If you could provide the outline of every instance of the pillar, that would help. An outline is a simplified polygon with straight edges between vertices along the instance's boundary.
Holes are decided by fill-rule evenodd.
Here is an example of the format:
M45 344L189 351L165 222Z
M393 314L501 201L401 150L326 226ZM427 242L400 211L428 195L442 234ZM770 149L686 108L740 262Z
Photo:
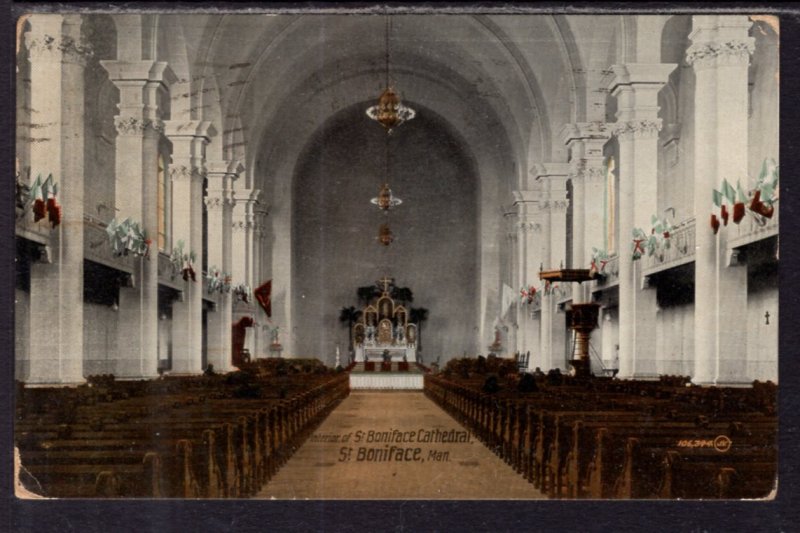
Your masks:
M233 249L232 262L233 285L244 283L254 288L256 257L256 205L260 196L259 189L237 188L234 192L234 202L232 214L232 243ZM245 316L257 319L255 302L246 303L235 297L232 305L233 321L237 322ZM258 347L255 342L256 329L252 329L248 336L249 342L254 343L249 346L251 357L255 358L259 355L257 351Z
M620 156L619 169L620 180L619 203L619 294L620 378L651 378L656 376L656 348L653 335L656 325L656 289L644 286L642 276L642 261L631 261L632 232L637 226L647 232L651 227L651 216L657 214L658 176L658 133L661 127L661 120L658 116L658 94L676 64L653 64L631 63L613 66L614 77L610 86L612 94L617 98L617 121L612 130L618 139Z
M194 252L197 261L194 265L197 281L186 281L183 300L173 303L173 347L172 372L176 374L198 374L203 371L202 364L202 297L205 280L202 272L203 240L202 214L203 206L203 183L206 177L205 156L205 147L214 133L213 128L209 122L193 121L168 121L166 125L166 133L173 146L172 159L169 174L172 185L172 220L173 244L183 240L185 253Z
M207 163L207 178L208 182L206 202L208 221L207 255L209 268L217 267L223 275L231 275L232 263L232 211L234 202L233 193L233 183L245 168L239 162L211 161ZM208 363L213 365L217 372L227 372L233 370L232 361L232 295L229 291L217 295L217 307L215 312L208 314Z
M118 105L119 113L114 119L117 134L115 145L116 184L115 189L116 220L128 218L140 223L146 234L154 238L149 257L136 259L132 287L121 287L119 291L118 348L114 364L114 375L120 379L144 379L157 377L158 353L158 250L156 237L158 230L157 196L158 192L158 147L164 128L160 104L168 87L176 79L166 63L149 60L126 59L101 61L111 80L119 90L120 100ZM124 50L118 50L118 56L124 56Z
M515 290L519 287L539 286L538 272L541 261L540 257L541 227L539 220L538 192L534 190L520 190L514 192L515 205L517 210L516 233L515 241L517 250L517 286ZM519 305L520 311L518 320L519 352L524 353L530 351L529 368L540 366L537 362L537 355L540 351L538 328L538 322L534 322L532 308L529 304Z
M540 184L541 198L538 205L541 228L540 265L544 270L557 269L565 265L566 247L566 212L567 208L566 187L568 168L566 164L549 163L537 166L536 177ZM558 314L557 299L553 294L542 291L540 323L540 344L539 367L545 371L553 368L566 369L566 329L563 320L558 320L559 316L563 319L563 314Z
M233 284L246 283L252 286L255 282L256 253L257 249L255 230L257 225L256 214L260 193L258 189L237 188L234 192L234 201L232 229L233 248L235 252L232 264Z
M568 149L569 157L569 176L573 185L573 194L572 263L571 268L590 268L593 248L602 249L604 240L605 216L603 201L606 175L604 164L603 148L610 136L610 130L604 122L586 122L582 123L567 124L562 130L561 137ZM573 303L587 302L591 300L589 283L572 285L572 297Z
M713 234L708 222L712 205L712 189L719 189L723 177L730 180L746 174L748 167L748 74L749 58L754 49L754 39L747 35L751 22L745 15L701 15L692 18L691 45L687 51L687 61L695 72L695 98L694 209L697 220L695 267L695 355L693 381L700 384L716 384L747 380L746 341L747 267L727 258L727 228L722 225L717 236Z
M521 317L524 312L524 307L520 302L518 288L522 285L519 264L519 252L517 234L517 211L512 207L503 214L505 221L505 235L508 267L502 279L507 279L515 293L514 310L509 312L508 339L506 347L511 354L521 351L522 340L524 333L520 328Z
M83 382L83 265L84 243L83 233L84 149L84 68L91 51L81 38L82 18L78 15L36 14L27 18L31 28L25 35L25 42L30 54L30 95L31 121L35 126L37 142L30 143L30 163L32 180L40 173L43 178L52 173L58 187L58 200L62 208L62 221L51 233L50 242L51 252L49 262L35 262L31 264L30 305L30 366L25 381L30 384L78 384Z

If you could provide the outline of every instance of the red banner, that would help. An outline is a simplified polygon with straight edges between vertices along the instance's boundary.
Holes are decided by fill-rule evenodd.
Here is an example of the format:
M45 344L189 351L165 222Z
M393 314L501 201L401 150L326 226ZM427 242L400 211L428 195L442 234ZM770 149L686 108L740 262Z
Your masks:
M270 280L255 289L254 293L255 297L267 315L267 316L271 318L271 280Z

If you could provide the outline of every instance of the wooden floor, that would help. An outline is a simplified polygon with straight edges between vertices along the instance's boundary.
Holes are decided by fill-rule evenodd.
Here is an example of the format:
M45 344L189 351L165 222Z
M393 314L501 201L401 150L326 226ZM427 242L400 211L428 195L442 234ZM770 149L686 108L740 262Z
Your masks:
M418 442L439 438L444 433L450 436L465 429L420 392L378 392L354 391L324 421L256 497L282 499L539 499L544 496L470 434L467 442ZM392 442L375 442L377 434L387 432L395 436ZM394 430L410 441L399 443ZM368 442L371 430L373 442Z

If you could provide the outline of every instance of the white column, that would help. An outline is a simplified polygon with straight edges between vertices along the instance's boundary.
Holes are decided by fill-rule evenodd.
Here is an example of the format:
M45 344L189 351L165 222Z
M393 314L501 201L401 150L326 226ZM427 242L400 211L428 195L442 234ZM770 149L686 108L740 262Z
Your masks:
M115 160L116 172L115 203L117 220L129 218L140 223L145 231L154 240L149 257L137 260L134 275L134 286L120 288L119 300L118 352L115 357L114 374L119 379L145 379L157 376L158 351L158 274L156 237L158 230L157 197L158 193L158 145L163 133L160 106L161 93L176 79L166 63L147 60L101 61L120 94L119 113L114 119L117 131Z
M654 377L656 373L656 347L652 337L656 324L656 290L642 287L641 261L631 261L632 229L639 226L646 232L651 226L651 216L657 213L658 151L658 132L662 123L658 116L658 93L676 66L672 64L642 64L613 65L614 77L610 87L618 103L617 122L612 128L619 141L620 160L619 223L619 265L620 377Z
M541 265L544 270L557 269L565 265L566 245L566 211L567 207L566 190L566 182L568 171L568 165L560 163L548 163L537 168L536 177L541 189L540 211L541 231ZM566 369L566 337L565 324L557 318L564 316L557 313L557 300L552 293L546 295L543 290L541 302L540 335L540 349L539 360L541 364L536 364L544 371L554 368Z
M205 147L214 133L210 122L188 121L169 121L166 125L166 133L173 146L172 161L169 171L172 187L172 218L173 244L183 240L185 253L193 252L196 256L195 268L197 281L186 280L183 300L173 303L173 349L172 372L176 374L197 374L202 372L202 297L204 280L202 270L203 243L202 234L203 184L206 175L205 160Z
M689 37L692 43L687 52L687 62L692 65L695 75L695 100L694 209L697 220L695 270L695 365L693 379L694 383L713 384L747 380L746 343L747 272L745 266L727 260L727 227L721 226L718 235L714 235L708 223L712 201L712 189L719 189L722 179L734 180L746 174L748 166L748 73L749 57L754 48L754 39L747 35L751 23L746 15L704 15L693 17L693 30Z
M206 203L208 215L208 249L207 253L209 268L215 267L219 269L223 276L231 274L232 264L232 235L233 183L244 169L240 162L210 161L207 165L207 178L208 182ZM232 296L229 291L217 295L217 307L215 312L208 314L208 332L207 345L208 363L214 365L215 371L222 372L232 371Z
M234 190L233 229L233 244L234 252L232 266L235 284L246 283L252 286L256 282L255 278L256 252L257 248L255 235L256 225L256 214L260 193L258 189L242 189Z
M246 283L254 289L255 277L254 271L257 260L255 255L257 247L255 242L256 218L256 211L260 193L258 189L236 188L234 192L234 204L232 214L232 272L234 284ZM253 302L246 303L235 297L232 304L233 321L237 322L245 316L257 319L256 309L257 303ZM258 347L254 343L250 348L251 357L255 358L259 355L257 351ZM252 342L256 342L254 337Z
M616 355L616 339L614 333L614 325L612 313L611 309L603 309L600 319L601 339L601 348L603 365L607 368L615 368L618 363L615 359Z
M570 154L570 178L573 184L573 231L572 268L589 268L592 255L592 248L603 249L605 216L603 200L604 196L605 178L603 147L610 137L610 130L604 122L587 122L564 125L561 136ZM573 284L573 303L588 302L591 298L588 284Z
M517 211L516 234L517 256L517 269L518 273L516 291L521 287L539 286L538 273L541 261L540 256L541 227L539 221L538 192L533 190L514 191L515 204ZM531 352L530 366L538 366L535 359L540 350L538 339L538 332L533 330L539 326L532 318L531 305L520 305L518 337L520 337L519 348L520 353Z
M262 271L264 258L264 248L267 235L266 220L267 212L260 199L253 203L253 253L251 285L254 290L264 282ZM270 329L267 323L268 318L258 302L252 302L257 325L255 339L256 345L254 353L261 357L270 357L269 347L270 343Z
M62 207L61 224L51 232L51 262L31 264L30 305L30 368L25 382L39 384L77 384L83 382L83 264L84 242L83 236L84 148L84 68L90 51L81 39L81 16L74 15L35 14L28 18L31 30L25 34L25 43L30 53L31 70L30 89L31 122L35 127L37 141L30 146L31 177L52 174L58 186L58 201Z
M521 278L519 260L520 255L518 247L517 228L517 214L516 210L512 208L503 214L505 221L506 234L505 235L508 265L506 271L506 275L502 278L507 280L517 296L518 294L518 288L521 284L520 279ZM514 301L514 310L509 312L508 327L509 327L507 349L512 354L521 350L520 346L524 333L520 328L520 322L523 308L518 297Z

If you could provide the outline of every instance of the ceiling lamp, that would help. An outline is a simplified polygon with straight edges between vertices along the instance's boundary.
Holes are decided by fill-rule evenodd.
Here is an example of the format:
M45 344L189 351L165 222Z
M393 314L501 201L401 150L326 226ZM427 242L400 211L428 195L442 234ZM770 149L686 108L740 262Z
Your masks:
M377 206L386 213L390 209L399 205L403 202L401 199L393 195L388 183L385 183L379 192L378 196L371 199L371 203Z
M400 125L404 122L413 119L416 113L413 109L403 105L392 87L388 86L379 98L378 104L367 109L366 113L372 119L380 123L387 131L387 133L391 133L392 129Z
M387 223L382 223L379 229L378 237L377 238L379 242L385 246L389 246L393 241L394 237Z
M403 105L399 97L390 84L390 68L389 36L390 20L387 14L385 29L385 56L386 88L380 96L378 104L370 107L366 111L367 115L372 119L378 122L386 129L387 133L391 134L392 129L415 117L416 113L413 109Z

